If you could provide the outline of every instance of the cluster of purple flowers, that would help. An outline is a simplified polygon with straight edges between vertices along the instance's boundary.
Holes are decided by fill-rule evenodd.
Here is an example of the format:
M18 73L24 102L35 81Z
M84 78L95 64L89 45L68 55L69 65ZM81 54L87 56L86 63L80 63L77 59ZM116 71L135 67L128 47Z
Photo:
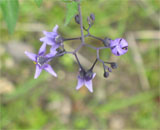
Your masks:
M51 65L47 64L55 57L58 57L68 53L73 54L75 57L79 66L79 73L77 77L78 78L78 82L76 88L77 90L81 88L84 84L87 87L90 92L93 92L92 84L92 80L96 75L97 74L93 72L93 69L98 60L100 62L103 64L104 72L104 77L108 77L110 72L112 71L111 68L113 69L117 68L117 64L114 62L105 62L99 58L99 50L107 48L110 48L112 53L117 56L120 56L124 54L128 51L128 44L125 39L121 38L118 38L114 40L112 40L108 38L102 39L94 36L90 34L89 30L92 25L92 21L89 21L88 19L89 28L87 29L86 30L84 26L84 30L88 32L88 34L84 36L87 37L91 37L99 40L103 42L104 46L99 48L97 48L91 45L84 43L82 43L81 47L86 46L96 50L97 52L97 57L91 68L89 70L85 70L82 66L76 54L77 52L80 48L75 49L75 51L71 52L67 52L64 48L63 42L69 40L73 40L77 39L81 40L81 37L76 38L72 38L66 39L62 37L62 36L58 34L58 25L57 25L53 28L52 32L43 31L44 37L40 38L40 40L42 43L42 44L39 50L38 54L35 54L25 51L25 54L34 62L36 66L36 70L34 78L37 79L40 74L43 69L55 77L57 77L57 76L56 72L52 69ZM50 51L47 55L46 53L46 49L47 45L50 46ZM95 18L93 14L90 14L91 18L94 20ZM78 17L77 19L78 15L74 18L79 25L79 21L77 21ZM110 66L109 68L106 64L109 64Z

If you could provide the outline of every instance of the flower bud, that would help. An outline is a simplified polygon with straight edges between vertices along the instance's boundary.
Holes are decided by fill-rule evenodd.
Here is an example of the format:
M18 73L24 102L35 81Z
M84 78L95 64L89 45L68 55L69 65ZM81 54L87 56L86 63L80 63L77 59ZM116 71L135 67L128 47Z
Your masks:
M117 68L117 64L113 62L112 64L111 62L111 67L112 69L116 69Z
M109 72L104 72L104 76L105 78L109 77Z
M111 39L106 37L104 40L104 46L109 47L110 45Z
M78 24L80 24L80 19L78 13L75 17L75 22Z
M92 12L90 15L91 20L94 21L95 21L95 16Z
M108 67L108 71L111 72L112 72L112 69Z

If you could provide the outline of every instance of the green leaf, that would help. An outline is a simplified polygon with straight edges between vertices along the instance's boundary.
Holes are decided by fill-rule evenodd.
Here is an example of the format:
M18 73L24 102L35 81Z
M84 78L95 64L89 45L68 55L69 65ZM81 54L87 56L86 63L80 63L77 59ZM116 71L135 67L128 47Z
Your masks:
M18 0L1 0L0 3L0 5L2 10L3 16L8 28L9 32L9 33L13 33L15 28L18 16L18 12L19 8Z
M39 8L41 5L43 0L35 0L35 2Z
M67 4L67 11L65 23L65 26L68 25L72 18L73 17L78 13L78 3L74 1L70 2L65 4Z

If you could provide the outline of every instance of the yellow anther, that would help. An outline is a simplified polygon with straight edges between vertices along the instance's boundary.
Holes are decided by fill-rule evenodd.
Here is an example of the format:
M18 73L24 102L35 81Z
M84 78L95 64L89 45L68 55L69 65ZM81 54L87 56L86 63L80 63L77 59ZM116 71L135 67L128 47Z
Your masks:
M38 64L34 61L33 62L34 64Z

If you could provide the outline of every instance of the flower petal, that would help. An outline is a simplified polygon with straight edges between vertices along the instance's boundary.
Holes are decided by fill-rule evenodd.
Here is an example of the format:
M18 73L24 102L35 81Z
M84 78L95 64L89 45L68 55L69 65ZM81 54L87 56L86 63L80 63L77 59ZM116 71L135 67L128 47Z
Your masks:
M91 93L92 92L93 92L92 84L92 80L88 80L90 81L85 81L85 85Z
M34 79L37 79L40 74L42 70L37 64L36 66L36 70L35 74Z
M84 80L78 77L78 82L76 88L76 90L80 89L84 84Z
M121 41L120 42L120 46L121 48L126 47L128 47L128 44L126 40L122 38L120 39Z
M53 32L51 32L43 31L43 34L47 37L51 37L52 39L53 35Z
M56 43L54 42L53 38L46 37L42 37L41 39L40 37L40 41L52 46L52 45Z
M45 54L46 50L46 43L43 43L41 47L40 48L38 53L40 54L38 55L42 55Z
M92 80L96 75L96 73L93 73L93 75Z
M57 75L50 65L48 63L47 66L43 69L55 77L57 77Z
M56 33L58 28L58 25L57 25L53 28L53 32Z
M50 58L55 56L55 54L49 53L45 55L45 57Z
M36 61L36 56L38 55L25 51L25 53L32 61Z
M50 48L50 52L53 56L57 53L56 49L60 46L56 44Z

